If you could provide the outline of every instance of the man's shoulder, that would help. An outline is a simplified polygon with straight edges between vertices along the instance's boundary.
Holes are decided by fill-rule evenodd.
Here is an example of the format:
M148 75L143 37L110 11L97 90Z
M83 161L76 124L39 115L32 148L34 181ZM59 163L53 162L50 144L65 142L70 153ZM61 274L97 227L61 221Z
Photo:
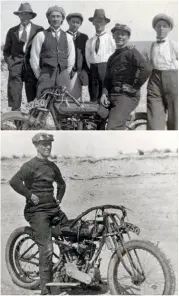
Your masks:
M79 32L79 37L83 38L84 39L88 39L88 36L85 34L81 32Z
M20 25L16 25L16 26L10 28L8 32L11 33L12 33L18 30Z
M37 25L33 23L30 24L34 27L35 30L40 31L44 31L44 28L41 26Z

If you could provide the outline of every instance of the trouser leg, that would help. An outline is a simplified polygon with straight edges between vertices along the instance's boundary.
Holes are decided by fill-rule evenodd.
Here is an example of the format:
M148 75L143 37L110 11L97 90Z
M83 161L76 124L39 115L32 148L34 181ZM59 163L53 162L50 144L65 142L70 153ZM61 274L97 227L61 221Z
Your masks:
M27 102L31 102L32 101L36 98L37 88L37 80L31 81L33 80L28 80L30 81L25 81L25 89L27 100Z
M99 102L102 95L102 92L104 84L105 77L106 73L106 69L107 63L99 63L98 66L98 75L99 87L98 98L98 102Z
M34 237L39 249L39 272L40 276L41 294L50 294L50 289L46 287L46 283L51 282L52 280L52 256L53 252L52 237L50 223L50 215L47 213L42 212L38 212L36 213L30 214L26 214L25 218L30 224L32 228L34 233Z
M11 75L11 73L9 73L8 84L8 88L7 92L8 94L8 106L12 108L13 111L18 110L20 110L22 99L22 91L23 83L22 79L21 74L17 74L15 77L15 75Z
M90 72L89 77L90 75L89 84L89 88L90 100L94 102L96 102L98 98L99 94L99 88L98 73L98 69L97 64L91 64L90 67Z
M160 71L153 71L148 83L147 90L147 130L163 130L165 129L166 121L166 104L165 106L163 91L162 86L161 75Z
M125 130L126 126L126 123L129 118L130 114L137 106L139 102L139 98L138 96L134 97L129 97L129 96L125 94L122 94L118 96L112 96L110 100L116 105L110 111L108 120L107 129L108 130Z
M172 70L170 71L163 71L162 74L162 83L164 95L164 99L166 103L168 113L167 128L169 130L178 130L178 71Z

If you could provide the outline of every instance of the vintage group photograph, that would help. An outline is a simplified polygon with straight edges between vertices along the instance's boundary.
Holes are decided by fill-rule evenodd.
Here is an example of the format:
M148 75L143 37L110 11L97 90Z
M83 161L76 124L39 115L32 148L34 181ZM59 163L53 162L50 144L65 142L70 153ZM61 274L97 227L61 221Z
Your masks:
M65 1L59 2L35 1L23 3L16 1L2 1L1 6L2 22L1 35L2 105L1 130L116 130L178 130L178 53L177 38L178 32L177 1L147 1Z
M2 0L1 5L1 127L0 131L1 145L1 295L178 295L178 2L171 0L151 1L147 0L89 1L80 0L46 1L39 0L15 1Z

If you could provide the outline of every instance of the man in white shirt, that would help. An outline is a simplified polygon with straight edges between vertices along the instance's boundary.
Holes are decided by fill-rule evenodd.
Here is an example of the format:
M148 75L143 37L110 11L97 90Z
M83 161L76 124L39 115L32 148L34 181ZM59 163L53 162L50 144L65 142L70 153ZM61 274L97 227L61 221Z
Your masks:
M65 12L63 8L56 5L49 8L46 14L50 27L46 30L37 34L33 41L31 53L30 63L35 75L38 80L37 97L40 96L44 89L52 87L57 87L63 84L68 87L70 80L70 74L75 63L75 49L73 40L70 35L65 33L61 28L61 26L65 18ZM63 71L63 77L59 74Z
M152 74L150 78L148 83L147 98L147 113L148 119L147 130L164 130L166 125L166 113L167 115L167 130L178 130L178 53L177 42L168 39L168 33L173 29L174 23L172 18L164 14L159 14L154 17L152 24L157 34L157 40L152 43L150 56L153 69Z
M27 100L29 102L33 100L36 96L36 92L37 80L32 71L29 60L30 58L30 51L33 39L35 35L39 32L43 30L43 27L35 25L31 21L31 19L35 18L37 14L33 11L29 3L24 3L20 5L20 6L18 11L14 12L15 15L19 16L20 20L20 25L10 28L7 34L4 48L3 52L4 58L8 66L9 73L8 84L8 104L13 110L19 110L21 106L22 97L22 93L23 81L25 84L25 88Z
M111 34L107 33L105 30L106 24L110 22L110 19L106 17L103 9L95 9L94 16L89 18L89 20L95 26L96 34L86 42L86 47L85 51L86 59L89 69L89 90L91 101L100 101L101 96L106 72L106 67L108 59L112 55L116 48L115 42Z

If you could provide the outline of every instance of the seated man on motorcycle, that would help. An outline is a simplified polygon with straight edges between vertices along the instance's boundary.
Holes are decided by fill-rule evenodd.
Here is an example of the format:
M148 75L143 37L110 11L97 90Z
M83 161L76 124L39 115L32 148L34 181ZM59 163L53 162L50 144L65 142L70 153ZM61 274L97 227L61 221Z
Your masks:
M126 122L129 118L130 114L137 106L139 102L140 96L139 92L140 88L145 82L149 76L150 72L146 62L140 53L133 47L126 45L129 39L131 34L130 28L126 25L116 24L114 28L111 31L113 34L114 39L116 43L116 51L112 54L107 63L107 67L105 80L104 84L103 93L101 97L101 102L104 106L108 107L111 101L111 109L109 115L107 127L108 130L124 130Z
M33 41L32 45L30 63L35 75L38 80L37 93L37 99L46 87L47 88L64 85L69 89L70 85L70 74L75 63L75 50L74 43L72 37L61 29L61 26L65 18L65 12L63 8L56 5L51 7L47 11L46 16L50 25L50 27L46 30L37 34ZM62 71L63 73L63 78L62 75Z
M50 294L50 288L47 287L46 284L53 281L52 276L52 257L53 249L51 227L51 223L53 218L58 216L60 223L64 223L68 221L66 216L59 206L61 202L65 192L66 185L59 169L54 162L52 162L47 158L50 156L52 147L53 135L44 133L38 133L31 139L37 150L37 156L22 165L20 169L13 177L10 181L10 184L15 191L26 197L26 205L24 211L25 219L28 221L34 232L34 237L39 249L39 268L41 287L41 295ZM57 195L55 200L53 182L57 182Z

